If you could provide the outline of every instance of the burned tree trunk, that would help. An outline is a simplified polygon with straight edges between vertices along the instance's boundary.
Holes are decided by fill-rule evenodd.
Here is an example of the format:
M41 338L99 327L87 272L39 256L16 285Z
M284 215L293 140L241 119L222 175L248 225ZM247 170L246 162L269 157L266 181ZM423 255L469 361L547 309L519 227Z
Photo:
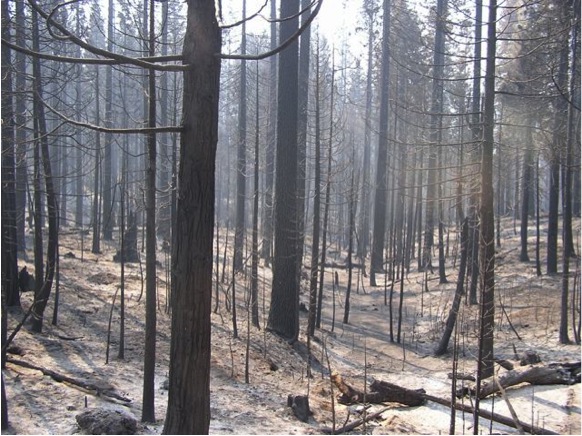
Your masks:
M566 364L550 364L546 366L537 366L529 368L524 371L514 370L510 371L498 378L497 382L494 380L489 381L480 387L479 396L482 399L490 395L500 391L499 386L505 388L525 383L533 385L571 385L576 383L580 383L580 362Z
M395 402L409 406L418 406L424 404L425 400L424 396L425 392L423 389L414 390L401 387L392 383L381 381L374 381L370 386L370 392L364 392L352 386L345 382L340 374L334 372L331 376L332 381L338 388L342 394L339 399L339 403L348 404L362 402L378 403L389 402Z
M121 262L123 258L123 262L139 262L139 254L137 246L138 235L137 222L135 213L130 212L128 218L128 228L125 230L123 240L123 247L114 255L113 260L116 262Z
M443 336L435 352L436 356L443 355L447 350L449 341L453 331L454 326L456 322L462 296L464 293L464 284L468 253L467 254L468 231L468 220L466 217L463 222L461 238L461 256L456 290L452 307L448 316Z

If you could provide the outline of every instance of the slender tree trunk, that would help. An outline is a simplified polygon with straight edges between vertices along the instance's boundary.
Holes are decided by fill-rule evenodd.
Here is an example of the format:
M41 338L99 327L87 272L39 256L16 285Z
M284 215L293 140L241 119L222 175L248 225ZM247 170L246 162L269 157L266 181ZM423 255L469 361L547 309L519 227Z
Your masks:
M35 133L34 142L33 162L34 172L33 178L34 196L34 255L35 277L36 276L34 294L36 295L40 294L44 276L43 232L42 217L43 210L42 195L42 177L41 160L40 141L37 133L39 129L38 125L39 123L38 119L34 119L34 129Z
M547 274L557 274L558 250L558 215L560 188L560 150L564 145L566 139L565 131L568 115L567 101L561 95L556 97L556 110L554 114L553 127L553 137L552 146L550 152L549 173L549 189L548 196L549 200L547 249L546 266ZM567 85L568 55L568 45L565 43L560 51L560 62L557 75L556 82L560 89L566 89Z
M254 181L253 204L252 248L251 299L250 303L251 307L252 325L259 328L258 292L258 265L259 261L258 244L258 227L259 205L259 115L259 69L257 64L255 91L256 110L255 117L255 138L254 161Z
M158 134L160 147L158 161L160 194L158 197L158 206L159 210L157 223L158 229L158 235L164 240L169 242L171 239L171 225L170 182L171 161L170 150L170 135L167 133ZM168 77L169 72L160 72L160 124L164 126L168 125L168 112L170 108L169 96ZM162 27L160 31L161 43L161 55L165 57L168 53L168 23L170 19L168 12L168 1L162 2L162 14L161 21Z
M374 51L374 22L375 10L372 0L367 0L364 4L364 6L368 21L368 42L366 88L366 107L365 111L363 167L362 198L362 208L358 248L358 256L363 264L367 256L370 243L370 200L371 188L370 181L371 175L369 169L371 169L372 128L371 124L372 120L372 105L373 95L372 90Z
M127 170L127 155L125 152L123 156L121 176L120 209L120 249L122 254L120 261L120 323L119 346L118 357L120 360L124 360L125 346L125 255L126 251L125 242L125 230L126 192L126 176L125 174Z
M2 105L1 109L2 125L1 133L2 137L1 179L2 189L1 202L2 206L1 231L1 271L2 305L20 307L20 296L18 288L17 244L16 176L15 161L15 121L13 101L13 66L11 49L2 44L1 68L2 72ZM11 29L9 12L7 2L2 2L2 37L7 40L11 39L10 33Z
M113 176L112 167L112 148L113 134L106 132L104 139L102 185L103 193L102 199L103 205L102 228L104 240L109 241L113 239L113 195L112 180ZM106 127L113 127L113 67L106 65L105 94L106 92L105 105L105 118L104 123ZM109 0L108 5L108 36L107 51L113 51L114 31L114 5L113 0Z
M35 332L42 333L44 311L48 302L55 272L58 241L58 215L57 194L54 187L47 135L46 120L42 100L43 96L41 67L39 58L33 60L34 92L34 115L37 122L38 130L34 130L41 150L47 200L48 222L47 256L46 275L40 275L35 271L37 282L42 282L41 286L37 285L38 292L35 292L33 315L31 329ZM33 49L39 52L39 26L37 13L33 11L33 23L32 27L33 39Z
M497 5L496 0L491 0L489 7L487 55L486 62L483 139L482 148L480 221L481 225L480 252L480 263L482 292L480 316L481 320L479 342L479 377L483 379L493 375L493 345L495 298L495 253L493 193L493 161L494 139L495 70Z
M25 232L26 210L26 187L28 183L28 174L26 154L26 143L27 139L26 120L26 95L25 91L29 89L27 84L26 63L26 55L17 51L14 55L14 64L15 78L14 82L16 93L14 97L15 112L14 117L15 124L16 170L16 210L17 244L19 252L24 253L26 248ZM16 22L15 43L21 47L25 46L26 30L24 6L24 0L15 0L15 18Z
M569 257L576 257L573 241L572 222L572 176L574 160L573 151L575 136L574 130L576 129L574 111L580 112L571 104L568 107L568 116L566 134L566 141L565 160L562 173L562 199L563 221L563 242L565 249L565 255ZM570 58L570 80L569 89L571 98L575 96L577 86L576 79L576 70L578 39L578 27L572 20L570 43L570 49L571 53ZM579 5L574 7L579 9ZM579 20L579 10L577 16Z
M473 77L471 109L472 115L471 123L472 139L478 145L482 140L483 131L481 124L481 86L482 26L483 22L482 15L482 0L476 0L475 7L475 40L473 64ZM469 199L469 214L470 218L469 225L469 251L470 255L469 272L470 277L469 300L470 304L477 304L477 287L479 279L479 250L480 228L478 220L479 187L476 180ZM474 155L475 162L479 162L479 154L477 151Z
M521 246L520 261L525 262L529 262L528 249L528 226L531 192L531 187L533 179L533 153L532 146L533 148L532 128L528 125L525 132L526 150L524 155L523 164L522 192L521 213L521 221L520 232Z
M447 0L437 0L436 17L436 26L433 61L433 74L429 139L430 145L428 163L425 233L422 267L432 270L432 251L434 244L435 210L437 205L438 186L437 151L440 147L442 135L443 91L444 61L445 63L445 24Z
M348 280L345 299L343 323L347 324L349 320L350 300L352 284L352 275L353 271L352 264L353 242L353 235L355 228L355 220L357 204L356 197L356 186L358 182L354 180L354 169L352 169L351 183L349 205L349 221L348 252L347 256ZM355 162L353 158L351 162Z
M558 246L558 212L559 202L560 180L560 166L559 159L554 155L553 155L549 165L550 169L548 195L549 199L548 222L547 257L546 258L546 270L547 274L557 274Z
M156 178L157 153L156 133L149 133L147 139L146 195L146 311L143 388L142 422L155 422L155 372L156 350L156 299L157 295L156 282ZM156 81L155 70L151 69L149 73L148 105L148 127L152 128L156 126ZM150 8L149 19L149 56L155 56L155 0L148 0Z
M246 60L241 60L240 75L240 91L238 121L237 167L236 204L235 236L234 241L234 252L233 267L236 272L242 271L243 267L243 257L245 233L245 213L246 191L246 179L247 165L246 161L247 133L247 71ZM242 7L243 17L241 43L241 54L246 55L246 0L243 0Z
M94 174L93 197L92 224L93 235L92 238L92 254L100 254L100 224L101 215L99 210L100 200L99 196L101 175L101 135L99 131L95 131L95 157ZM100 96L99 66L97 66L95 70L95 95L97 96L95 99L95 112L96 124L100 124Z
M310 26L302 32L300 37L298 79L298 127L297 131L298 141L297 197L298 237L298 254L299 258L298 263L299 269L297 274L301 274L304 241L305 237L306 184L307 146L307 131L309 88L310 48L311 31ZM301 10L308 8L311 2L310 0L301 0ZM301 25L307 19L309 12L307 11L302 14Z
M269 60L269 120L267 128L267 133L265 157L265 208L263 230L262 256L265 260L266 266L271 262L271 250L273 242L273 197L274 177L275 155L276 131L277 117L276 113L277 101L277 56L272 56ZM271 12L270 45L271 50L277 46L277 27L275 19L276 15L276 0L271 0Z
M540 179L539 164L540 156L539 158L539 151L536 158L535 194L536 216L536 244L535 248L536 260L536 273L538 277L542 275L541 269L540 248L540 232L541 234L540 225Z
M457 284L452 306L447 319L442 337L434 353L437 356L445 354L457 319L462 297L464 293L464 285L468 254L467 252L468 228L468 220L466 219L462 223L461 238L461 249L459 271L458 273Z
M330 120L327 163L326 185L324 213L323 223L321 257L321 268L319 280L318 303L316 321L316 327L321 328L321 319L323 292L325 270L325 266L327 251L327 240L330 202L332 175L332 151L334 127L334 121L333 117L334 111L335 81L335 66L332 54L332 64L331 83L330 87L331 91L330 104ZM335 299L335 292L333 296Z
M383 269L385 230L386 225L387 179L387 170L386 165L387 161L388 141L389 84L390 72L390 40L389 42L390 28L391 0L383 0L383 7L384 14L383 25L382 55L381 78L381 88L378 153L377 161L376 184L374 204L374 224L372 248L372 255L370 277L370 286L377 286L375 274L381 272Z
M315 82L315 137L314 188L313 211L313 226L310 275L310 290L308 327L307 331L309 336L313 336L315 332L316 321L321 322L321 301L319 301L319 307L316 307L318 302L317 295L317 285L319 266L319 250L321 198L321 107L320 83L321 85L320 70L320 62L319 41L317 41L317 46Z

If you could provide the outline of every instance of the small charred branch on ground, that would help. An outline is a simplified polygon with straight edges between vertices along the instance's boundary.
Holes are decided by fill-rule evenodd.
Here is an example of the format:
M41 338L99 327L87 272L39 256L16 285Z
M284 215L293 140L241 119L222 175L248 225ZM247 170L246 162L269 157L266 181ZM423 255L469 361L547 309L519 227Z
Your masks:
M379 411L368 415L364 418L361 418L338 429L333 430L332 428L326 427L320 428L321 433L326 434L342 434L351 431L365 423L376 419L380 417L385 412L391 408L389 407L385 407Z
M531 367L526 370L513 370L506 373L498 379L499 384L505 389L505 388L525 383L532 385L571 385L576 383L580 383L581 377L580 373L581 369L580 361L572 363L555 363L544 366L537 366ZM499 392L499 385L493 380L491 380L481 386L480 393L480 399L485 398L490 395ZM475 395L475 389L470 389L468 393L466 390L457 392L458 397L468 394Z
M514 365L511 361L504 359L494 359L495 363L496 363L502 367L507 370L512 370L514 369Z
M424 395L425 391L422 389L415 390L404 388L388 382L382 381L374 381L370 386L370 391L364 395L364 392L355 388L344 381L340 374L334 372L331 377L333 382L343 394L338 400L341 404L349 404L362 402L375 403L394 402L413 407L422 405L425 401Z
M456 375L456 379L459 380L466 380L470 381L475 382L476 380L475 376L471 374L461 373L457 373ZM448 373L448 379L453 379L453 373Z
M488 419L515 429L518 425L526 432L531 434L548 435L555 435L560 433L558 433L548 429L539 427L520 421L516 422L511 418L480 408L477 412L480 417ZM451 404L450 400L432 396L425 394L426 400L451 408ZM466 404L456 403L452 406L457 410L472 414L475 412L474 408Z
M112 398L113 399L118 400L124 403L130 403L132 400L116 393L109 387L104 388L92 383L70 377L56 372L49 369L32 364L28 362L11 358L7 358L7 362L23 367L40 371L45 375L50 376L54 381L67 383L80 388L84 390L92 392L99 396Z

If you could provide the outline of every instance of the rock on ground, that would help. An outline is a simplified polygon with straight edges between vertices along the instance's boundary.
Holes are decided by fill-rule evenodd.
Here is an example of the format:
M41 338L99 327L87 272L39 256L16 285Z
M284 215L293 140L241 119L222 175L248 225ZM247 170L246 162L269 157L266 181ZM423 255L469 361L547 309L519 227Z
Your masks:
M108 435L116 435L135 434L137 426L137 422L135 418L126 412L116 410L98 409L91 409L83 412L77 415L76 419L79 426L85 433L95 435L99 434Z

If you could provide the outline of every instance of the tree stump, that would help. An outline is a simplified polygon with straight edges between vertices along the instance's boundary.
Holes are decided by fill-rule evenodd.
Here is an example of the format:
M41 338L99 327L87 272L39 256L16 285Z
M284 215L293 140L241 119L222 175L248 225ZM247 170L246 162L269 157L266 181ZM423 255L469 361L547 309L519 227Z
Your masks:
M531 350L526 350L522 355L520 359L520 366L532 365L541 362L541 358L539 356L535 351Z
M128 218L128 226L124 233L123 262L139 262L139 253L137 248L138 236L137 221L134 213L130 212ZM122 258L121 250L118 250L112 259L116 262L121 262Z
M288 406L291 407L295 415L299 420L304 422L308 422L309 417L312 413L309 406L309 400L307 396L303 395L294 396L292 395L288 395Z

